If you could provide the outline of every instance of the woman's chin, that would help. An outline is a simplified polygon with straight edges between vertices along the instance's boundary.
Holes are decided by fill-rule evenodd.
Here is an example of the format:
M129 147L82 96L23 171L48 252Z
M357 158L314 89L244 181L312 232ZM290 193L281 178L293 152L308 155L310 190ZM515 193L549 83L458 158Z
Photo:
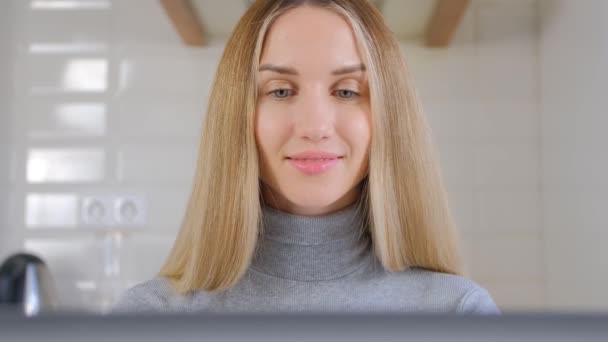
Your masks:
M299 196L288 196L290 210L300 214L307 215L320 215L332 212L338 209L341 196L338 195L330 197L328 191L319 193L310 192L304 195L300 194Z

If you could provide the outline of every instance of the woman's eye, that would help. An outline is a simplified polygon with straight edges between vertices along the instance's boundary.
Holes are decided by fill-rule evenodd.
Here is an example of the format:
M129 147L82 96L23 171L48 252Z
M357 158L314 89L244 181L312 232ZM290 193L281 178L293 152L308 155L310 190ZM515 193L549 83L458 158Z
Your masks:
M287 98L290 94L291 96L291 90L289 89L283 88L279 88L281 89L277 89L270 92L274 97L282 99Z
M344 99L348 99L353 98L359 95L358 93L350 90L345 89L341 89L337 91L338 98L339 97Z

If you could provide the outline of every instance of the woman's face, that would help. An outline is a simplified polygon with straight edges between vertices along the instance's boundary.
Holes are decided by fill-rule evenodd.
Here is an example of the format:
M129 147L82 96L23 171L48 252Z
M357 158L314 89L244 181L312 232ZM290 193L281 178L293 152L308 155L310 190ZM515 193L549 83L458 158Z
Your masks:
M358 185L367 173L369 148L371 132L370 104L366 73L358 52L353 32L349 24L340 16L326 9L304 6L289 11L278 18L269 29L263 47L258 74L258 98L255 129L257 145L260 157L260 171L265 201L273 207L298 215L320 215L332 212L352 204L360 195Z

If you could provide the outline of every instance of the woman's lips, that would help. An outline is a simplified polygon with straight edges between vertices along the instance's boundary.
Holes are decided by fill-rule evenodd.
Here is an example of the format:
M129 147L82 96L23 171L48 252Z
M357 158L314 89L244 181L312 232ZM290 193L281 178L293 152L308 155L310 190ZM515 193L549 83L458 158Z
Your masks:
M329 170L338 163L337 162L343 157L335 157L331 158L309 159L298 159L288 158L288 161L297 169L304 173L309 175L313 175L320 174Z

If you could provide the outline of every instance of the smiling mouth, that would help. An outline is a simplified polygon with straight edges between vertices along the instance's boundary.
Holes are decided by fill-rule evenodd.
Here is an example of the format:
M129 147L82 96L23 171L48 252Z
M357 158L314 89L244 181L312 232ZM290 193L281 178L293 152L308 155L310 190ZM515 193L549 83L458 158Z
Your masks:
M286 159L290 160L307 162L322 161L326 161L339 159L343 159L345 157L339 156L341 157L329 158L295 158L287 157Z
M287 158L287 161L297 170L309 176L322 174L330 170L339 163L338 162L344 157L338 157L334 158L321 158L301 159Z

